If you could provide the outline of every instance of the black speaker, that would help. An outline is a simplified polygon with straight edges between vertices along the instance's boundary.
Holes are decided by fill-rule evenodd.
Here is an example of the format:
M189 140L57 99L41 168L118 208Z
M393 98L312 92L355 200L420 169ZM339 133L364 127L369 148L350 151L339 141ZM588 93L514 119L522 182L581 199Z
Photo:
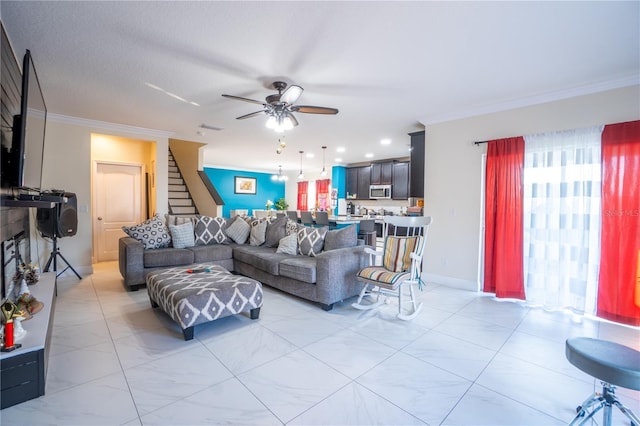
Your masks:
M47 193L47 195L58 195L62 197L66 197L67 202L56 203L55 208L38 208L36 216L37 223L37 227L43 236L50 237L64 237L76 235L78 222L77 211L77 198L75 193L61 192L57 193Z

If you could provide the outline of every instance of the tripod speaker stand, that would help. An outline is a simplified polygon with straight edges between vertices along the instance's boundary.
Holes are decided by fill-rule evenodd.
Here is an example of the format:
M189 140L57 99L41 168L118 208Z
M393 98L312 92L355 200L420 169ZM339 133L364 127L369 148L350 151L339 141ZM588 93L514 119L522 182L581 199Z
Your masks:
M60 237L72 236L76 234L78 222L77 215L77 201L76 194L62 191L52 191L48 194L59 196L62 201L56 203L55 207L51 208L39 208L37 212L37 226L43 237L50 237L53 242L53 249L43 271L48 273L53 262L53 270L57 273L57 256L68 266L56 275L59 276L67 270L71 269L78 279L82 279L78 273L61 253L56 240Z
M44 272L49 272L50 267L53 262L53 271L56 272L56 276L58 277L67 270L70 269L79 279L83 279L62 254L57 244L57 236L54 235L52 238L53 244L53 249L45 266ZM65 269L58 273L57 270L57 257L59 256L63 262L67 265Z

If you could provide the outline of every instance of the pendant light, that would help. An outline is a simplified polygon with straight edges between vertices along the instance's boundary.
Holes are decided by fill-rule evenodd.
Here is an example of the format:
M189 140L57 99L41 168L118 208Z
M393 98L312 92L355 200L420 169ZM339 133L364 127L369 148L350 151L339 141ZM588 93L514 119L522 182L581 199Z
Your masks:
M322 146L323 154L323 167L321 172L320 175L324 177L327 176L327 172L325 166L325 158L326 146Z
M302 168L302 159L304 151L300 150L302 151L299 151L300 157L300 169L298 177L298 179L303 179L304 177L303 171Z
M275 181L279 181L282 182L288 180L288 176L282 174L282 165L279 165L278 173L271 176L271 180Z

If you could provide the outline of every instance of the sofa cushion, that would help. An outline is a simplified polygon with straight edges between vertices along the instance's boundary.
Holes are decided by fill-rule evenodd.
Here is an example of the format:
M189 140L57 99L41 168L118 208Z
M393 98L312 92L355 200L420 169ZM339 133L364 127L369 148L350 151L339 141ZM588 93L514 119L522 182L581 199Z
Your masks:
M157 215L135 226L123 226L122 229L127 235L141 242L145 249L154 249L168 247L171 242L171 237L168 229L159 217Z
M143 254L143 262L145 268L160 267L166 267L184 265L189 264L194 262L194 253L188 249L180 248L162 248L164 249L149 250L145 250Z
M326 233L324 244L324 250L327 251L341 248L352 247L357 245L357 239L356 226L355 224L340 229L330 230Z
M281 239L286 236L286 226L288 218L285 215L269 223L268 223L265 236L265 247L277 247Z
M286 277L312 284L316 283L316 263L317 261L315 257L301 256L292 257L291 256L281 261L279 267L280 276Z
M195 245L220 244L229 244L229 239L224 230L226 226L226 219L221 217L198 216L196 220L194 231L195 235Z
M194 253L194 262L199 263L216 261L232 259L232 246L228 245L216 244L211 245L190 247L189 249Z
M298 253L297 234L294 233L285 237L280 240L277 248L276 253L279 253L293 255L297 255Z
M244 244L249 236L251 229L250 225L246 222L244 218L237 216L233 222L228 226L226 230L227 236L235 242L239 244Z
M327 227L317 228L301 226L297 232L298 245L299 253L308 256L317 256L322 251L324 244L324 238L328 229Z
M250 234L250 245L257 246L262 245L265 241L267 226L268 225L267 221L261 220L257 220L252 222Z
M279 275L279 262L290 256L282 254L277 254L275 248L269 248L262 246L257 247L257 246L244 245L233 248L233 256L235 260L252 265L253 267L274 275Z
M194 229L192 222L188 221L178 225L169 224L169 228L171 235L172 240L172 244L174 248L183 248L195 246Z

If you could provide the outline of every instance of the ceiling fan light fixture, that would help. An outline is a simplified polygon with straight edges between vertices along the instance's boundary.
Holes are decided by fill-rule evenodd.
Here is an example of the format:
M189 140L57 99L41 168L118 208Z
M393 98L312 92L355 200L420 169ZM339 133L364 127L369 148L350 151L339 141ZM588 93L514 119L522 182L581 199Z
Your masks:
M270 129L275 129L277 124L277 121L275 116L271 115L266 122L266 127Z

